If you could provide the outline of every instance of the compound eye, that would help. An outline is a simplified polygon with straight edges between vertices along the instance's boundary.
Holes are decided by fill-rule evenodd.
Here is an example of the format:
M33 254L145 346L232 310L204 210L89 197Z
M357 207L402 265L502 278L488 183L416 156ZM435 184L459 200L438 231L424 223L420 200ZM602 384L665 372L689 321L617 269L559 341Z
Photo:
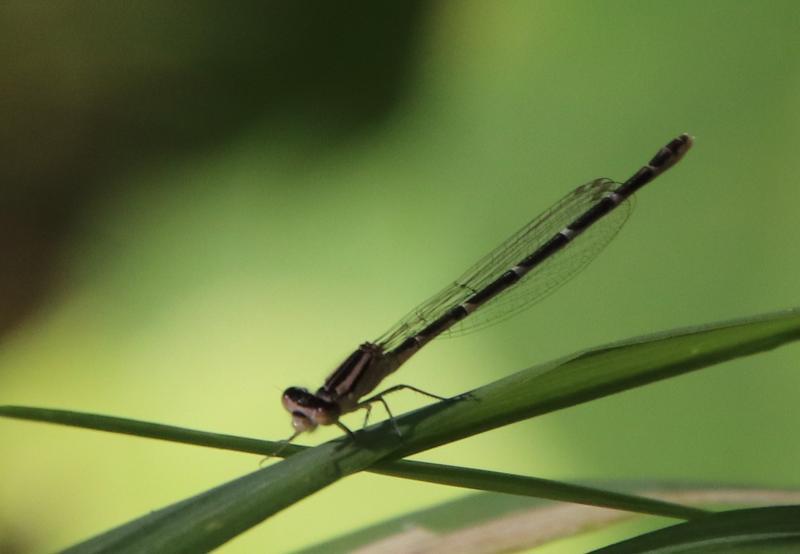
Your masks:
M296 432L300 433L308 431L313 431L317 426L317 424L309 418L303 414L299 412L292 412L292 426Z

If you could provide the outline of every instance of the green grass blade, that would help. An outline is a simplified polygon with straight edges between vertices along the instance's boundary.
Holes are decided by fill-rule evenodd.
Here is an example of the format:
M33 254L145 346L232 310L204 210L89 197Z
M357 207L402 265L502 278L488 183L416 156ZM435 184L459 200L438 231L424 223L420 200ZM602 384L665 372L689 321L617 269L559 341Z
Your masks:
M284 443L210 432L126 418L66 410L34 407L5 405L0 407L0 416L17 419L63 425L174 442L264 455L272 455L282 447ZM285 449L287 454L297 451L301 448L293 445Z
M70 553L208 552L284 508L347 475L364 468L381 456L381 449L370 451L342 440L330 442L299 453L286 460L229 482L200 494L139 518L66 550Z
M778 507L758 508L717 513L708 517L659 530L594 551L595 554L632 554L661 552L673 554L704 553L741 553L784 553L800 551L800 506L780 506Z
M772 349L800 338L800 310L795 309L752 318L669 332L610 345L522 371L482 387L449 402L443 402L412 412L397 421L407 438L394 455L401 457L480 433L504 425L544 414L710 366L733 359Z
M705 511L663 501L539 478L422 462L400 460L379 462L366 470L375 473L471 489L534 497L567 502L574 502L623 510L639 513L686 519L705 515ZM264 455L274 452L282 447L281 443L207 432L123 418L76 412L15 406L0 406L0 415L36 421L41 421L134 435ZM292 446L291 450L296 453L309 449L305 447Z
M221 544L278 511L344 476L367 468L382 460L401 457L503 425L709 366L727 360L777 347L800 337L800 313L793 310L750 319L673 332L613 345L523 371L456 398L416 410L396 420L403 433L402 441L397 439L390 424L385 422L358 433L358 442L339 440L300 452L283 462L256 472L139 519L76 547L78 552L104 552L108 547L117 552L149 550L168 551L190 551L207 550Z
M467 537L482 544L498 544L497 536L501 535L509 551L524 550L618 524L635 515L622 512L609 514L607 510L589 509L583 506L568 506L534 498L491 493L471 494L385 520L305 548L295 554L320 554L374 549L381 544L405 544L412 548L416 541L423 541L427 548L439 552L457 551ZM669 500L735 508L763 505L796 503L800 498L800 491L754 487L723 486L718 483L600 481L589 483L594 487L627 491ZM423 538L417 533L420 529L426 530Z
M628 494L624 494L596 488L544 479L490 471L422 462L403 461L403 462L381 462L369 469L376 473L472 489L525 496L611 508L644 514L683 519L690 519L709 515L707 511L669 502Z

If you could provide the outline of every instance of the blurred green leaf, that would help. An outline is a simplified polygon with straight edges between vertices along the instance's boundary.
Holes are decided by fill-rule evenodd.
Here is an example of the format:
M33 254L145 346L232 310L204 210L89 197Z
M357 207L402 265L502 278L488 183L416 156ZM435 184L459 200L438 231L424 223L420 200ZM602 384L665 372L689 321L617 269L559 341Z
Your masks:
M147 515L74 547L71 552L193 551L213 549L280 510L345 476L365 469L382 460L399 458L494 428L732 359L774 348L800 338L800 314L797 309L773 314L641 338L596 349L520 372L460 396L409 413L395 420L403 434L399 441L388 421L357 433L357 441L342 438L311 449L287 448L285 454L294 454L286 460ZM4 407L2 414L21 417L20 408Z
M800 506L780 506L723 512L698 520L684 523L656 531L603 548L593 551L597 554L628 554L662 552L677 553L780 553L800 551Z
M479 493L472 494L386 520L345 534L301 550L298 554L323 554L333 552L349 552L387 541L397 544L418 545L423 541L427 548L438 551L454 551L464 544L464 536L478 537L481 544L499 544L492 538L502 534L506 547L513 543L514 549L532 548L581 533L615 525L635 515L630 513L591 509L581 506L566 506L545 500L504 494ZM798 502L800 491L737 486L723 486L717 483L655 482L635 482L604 481L590 483L591 486L657 496L661 499L735 508L746 506Z

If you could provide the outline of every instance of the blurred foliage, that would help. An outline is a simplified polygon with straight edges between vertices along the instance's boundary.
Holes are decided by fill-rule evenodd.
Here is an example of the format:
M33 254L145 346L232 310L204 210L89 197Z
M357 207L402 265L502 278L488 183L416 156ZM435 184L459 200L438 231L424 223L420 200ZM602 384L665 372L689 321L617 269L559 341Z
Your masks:
M7 2L0 6L0 31L6 38L3 54L4 84L0 116L4 122L0 135L5 162L0 169L0 216L6 224L2 250L9 253L0 283L0 333L24 316L54 279L53 259L79 218L99 200L120 192L111 176L186 153L213 148L228 141L257 120L317 137L317 148L324 150L384 118L404 91L413 37L422 13L420 2L381 4L363 1L341 6L331 3L237 2L234 9L222 2L202 1L183 5L150 0L133 4L93 2L55 4L36 2Z
M0 171L0 402L92 411L276 439L290 431L276 397L287 384L315 386L352 346L373 337L546 206L580 183L603 175L622 180L670 137L685 131L697 136L697 146L680 165L644 191L628 226L593 266L537 309L466 340L436 342L393 379L444 394L460 392L496 377L586 347L643 333L795 305L800 264L796 246L800 169L794 161L800 140L800 6L794 0L646 2L511 2L293 3L5 2L0 6L2 152ZM691 478L795 485L797 448L790 441L797 416L796 346L623 395L426 453L425 459L554 478ZM47 552L256 468L255 458L3 421L0 438L6 445L0 484L0 551ZM226 547L226 551L253 552L266 542L283 552L461 493L450 489L358 475L286 511ZM398 398L395 412L420 405L417 398Z

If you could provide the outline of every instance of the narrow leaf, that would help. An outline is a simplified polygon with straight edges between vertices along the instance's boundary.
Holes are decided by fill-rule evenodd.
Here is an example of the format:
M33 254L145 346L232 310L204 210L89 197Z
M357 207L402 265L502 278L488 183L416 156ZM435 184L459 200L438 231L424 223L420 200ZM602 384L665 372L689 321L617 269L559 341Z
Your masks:
M704 553L784 553L800 551L800 506L780 506L774 507L737 510L719 513L694 521L684 523L649 533L594 551L595 554L632 554L661 552L673 554Z
M297 453L287 460L225 484L134 521L75 547L75 552L198 551L214 548L287 506L345 476L367 468L382 460L399 458L510 423L532 417L712 365L727 360L777 347L800 337L800 313L794 310L750 319L673 332L609 346L523 371L461 396L417 410L397 419L403 437L398 441L391 425L386 422L357 433L357 441L339 439L309 450L287 449L286 454Z

